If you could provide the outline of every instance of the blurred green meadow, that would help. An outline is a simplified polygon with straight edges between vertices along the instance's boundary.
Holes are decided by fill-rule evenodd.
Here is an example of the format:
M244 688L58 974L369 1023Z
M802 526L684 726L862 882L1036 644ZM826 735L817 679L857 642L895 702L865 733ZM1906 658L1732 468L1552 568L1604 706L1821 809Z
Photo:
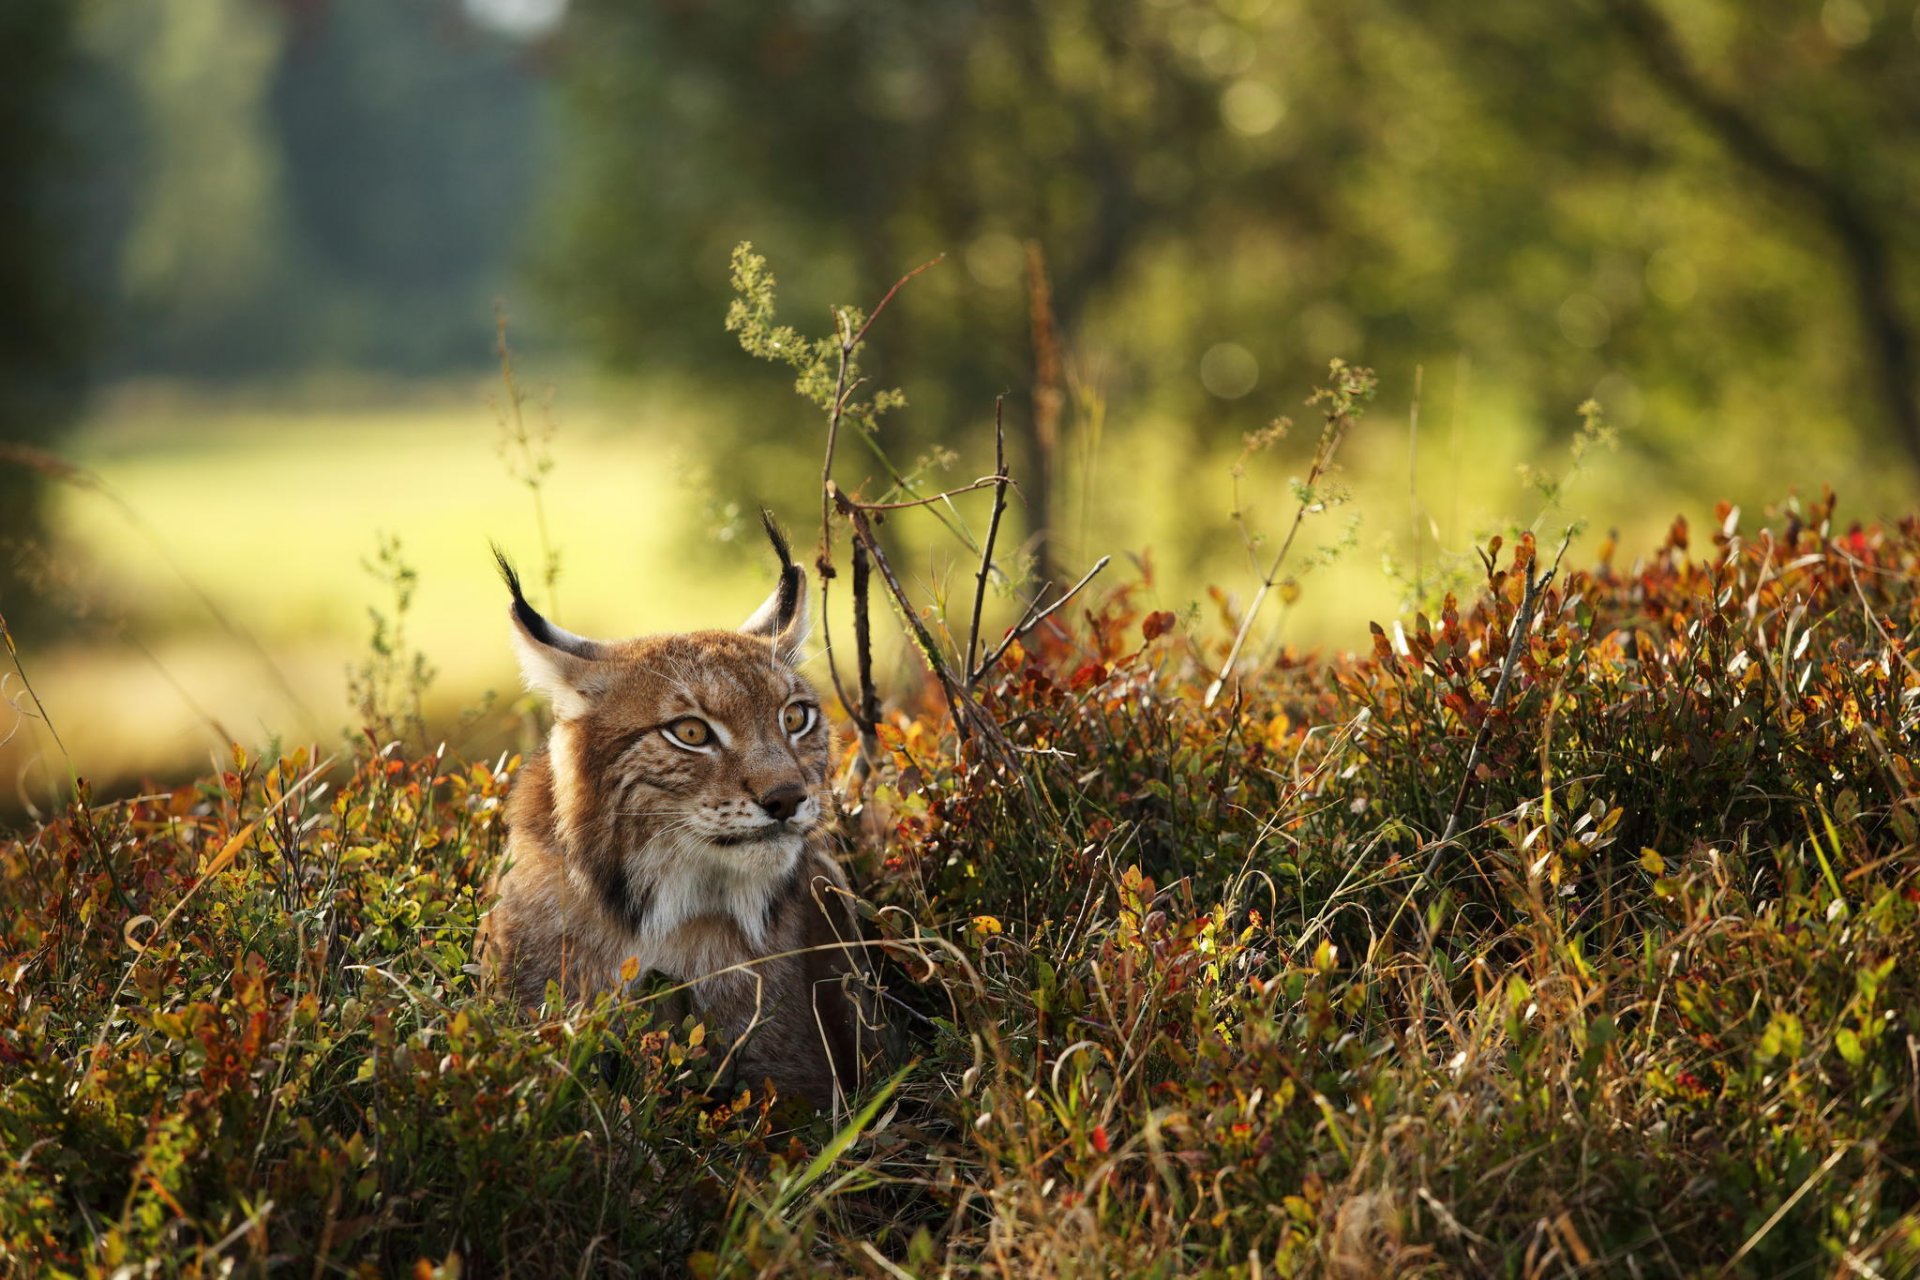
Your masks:
M564 625L593 636L732 625L764 598L771 562L752 515L760 502L776 509L804 548L818 530L809 498L823 426L797 401L785 439L715 448L738 430L688 391L574 374L559 386L524 387L524 418L550 464L535 501L502 418L510 403L499 379L333 384L275 396L184 385L130 384L101 397L68 451L88 479L59 486L51 524L56 598L82 637L24 655L26 669L77 772L112 792L195 771L230 740L335 743L355 720L348 673L369 658L374 611L403 624L403 645L428 661L427 735L479 756L516 742L518 689L489 542L509 550ZM1652 545L1675 517L1710 520L1708 505L1633 448L1597 448L1573 463L1574 416L1541 448L1530 425L1486 407L1422 400L1419 423L1385 392L1353 434L1337 479L1348 501L1307 519L1293 570L1299 596L1261 628L1262 651L1365 648L1368 625L1432 603L1473 568L1468 546L1532 525L1546 538L1573 529L1576 562L1614 531L1625 546ZM1061 488L1066 568L1074 575L1111 553L1103 585L1144 576L1151 606L1215 619L1244 604L1259 580L1245 539L1265 558L1293 512L1292 492L1319 429L1308 407L1273 405L1299 419L1286 438L1251 456L1228 444L1197 445L1181 423L1111 411L1097 443L1068 430ZM949 601L966 602L976 564L929 522L895 521L911 584L937 626ZM0 753L17 804L45 804L68 767L51 733L29 716ZM1722 477L1719 493L1757 513L1789 493L1773 483L1778 461L1725 440L1695 461ZM1811 449L1787 474L1839 478L1843 513L1893 509L1903 480ZM928 478L933 488L956 487L992 469L973 449ZM387 540L415 579L403 612L377 561ZM881 629L891 688L912 681L898 626ZM979 535L990 501L983 491L954 499L953 516ZM1009 620L1025 582L1000 591L996 612ZM543 583L548 550L559 558L556 590ZM844 607L829 621L846 637Z

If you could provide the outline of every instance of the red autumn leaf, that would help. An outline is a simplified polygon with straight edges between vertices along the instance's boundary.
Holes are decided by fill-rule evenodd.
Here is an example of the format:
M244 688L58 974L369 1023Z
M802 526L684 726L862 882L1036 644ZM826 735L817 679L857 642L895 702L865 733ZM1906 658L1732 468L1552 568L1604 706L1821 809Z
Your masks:
M1104 665L1096 662L1090 662L1077 669L1071 679L1071 688L1076 691L1103 682L1109 673Z
M1151 642L1172 630L1176 622L1176 616L1170 611L1156 611L1148 615L1142 622L1142 633L1147 641Z

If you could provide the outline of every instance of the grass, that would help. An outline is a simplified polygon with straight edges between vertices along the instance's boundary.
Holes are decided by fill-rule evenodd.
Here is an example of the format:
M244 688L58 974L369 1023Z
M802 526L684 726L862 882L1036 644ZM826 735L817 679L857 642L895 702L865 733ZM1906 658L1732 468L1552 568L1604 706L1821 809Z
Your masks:
M644 995L529 1024L477 990L468 955L515 765L363 751L331 789L310 757L235 757L196 783L124 803L86 803L0 845L0 1255L17 1274L302 1274L911 1275L1910 1275L1920 1266L1920 991L1909 959L1919 942L1920 521L1850 530L1821 501L1757 530L1734 514L1555 578L1528 622L1504 701L1494 699L1533 543L1491 547L1483 589L1347 659L1250 663L1232 697L1202 699L1231 630L1146 609L1137 586L1108 592L1072 631L1011 651L977 696L1018 751L1018 764L963 756L931 689L882 725L883 760L846 822L908 1051L845 1127L794 1113L757 1090L718 1100L699 1092L715 1054L699 1027L648 1025ZM611 1048L630 1067L610 1079L597 1065ZM1458 795L1459 835L1440 841Z

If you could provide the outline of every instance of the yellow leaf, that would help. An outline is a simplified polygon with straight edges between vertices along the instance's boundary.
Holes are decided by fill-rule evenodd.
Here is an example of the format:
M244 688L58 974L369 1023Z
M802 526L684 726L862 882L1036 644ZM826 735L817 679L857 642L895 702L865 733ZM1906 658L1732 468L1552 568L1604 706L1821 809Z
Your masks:
M202 874L204 878L213 876L226 867L244 846L256 828L257 823L249 823L232 837L208 865Z

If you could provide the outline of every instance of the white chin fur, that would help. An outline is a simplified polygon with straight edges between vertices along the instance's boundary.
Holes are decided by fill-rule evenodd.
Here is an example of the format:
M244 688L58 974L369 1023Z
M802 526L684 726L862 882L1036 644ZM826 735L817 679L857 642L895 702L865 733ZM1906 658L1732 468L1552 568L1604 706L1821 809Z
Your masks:
M644 931L659 938L692 918L714 915L730 916L755 944L761 943L768 900L801 856L807 838L805 832L788 832L770 838L739 844L718 844L697 835L684 836L665 849L653 845L636 856L631 873L636 882L652 885L651 911Z

